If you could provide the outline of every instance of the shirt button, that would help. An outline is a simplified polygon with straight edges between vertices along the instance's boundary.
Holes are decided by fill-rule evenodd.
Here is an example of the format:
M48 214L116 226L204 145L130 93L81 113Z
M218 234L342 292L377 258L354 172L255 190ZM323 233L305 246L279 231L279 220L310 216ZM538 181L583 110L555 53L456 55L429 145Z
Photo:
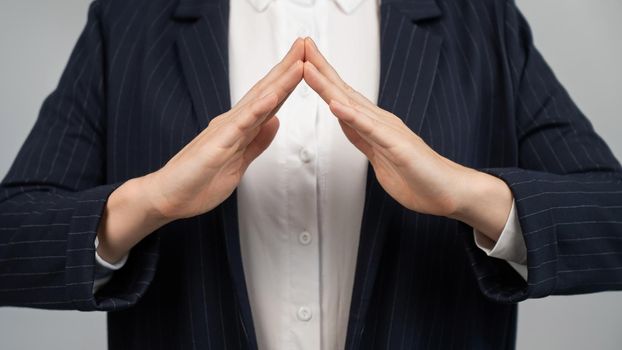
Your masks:
M312 160L313 156L311 152L306 148L302 148L299 153L299 157L301 161L305 163L309 163Z
M305 306L301 307L300 307L297 312L297 318L301 321L308 321L312 318L312 314L311 310L307 307L303 307Z
M311 234L307 231L304 231L299 234L299 242L304 245L308 245L311 242L312 238Z

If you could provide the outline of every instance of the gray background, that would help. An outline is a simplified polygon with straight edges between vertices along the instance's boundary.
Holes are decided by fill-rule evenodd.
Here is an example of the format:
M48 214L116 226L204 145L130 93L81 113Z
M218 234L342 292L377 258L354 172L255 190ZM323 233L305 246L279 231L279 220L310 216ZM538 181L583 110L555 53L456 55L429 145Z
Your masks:
M622 0L516 0L531 24L537 45L577 103L592 121L597 130L609 144L618 158L622 159L621 127L619 114L622 109L622 43L620 39L622 32ZM89 0L0 0L0 168L3 177L34 122L43 99L55 86L77 37L85 22ZM622 349L622 293L601 293L591 295L564 297L553 297L521 303L519 311L518 349ZM0 349L83 349L102 350L106 348L105 314L101 313L82 313L70 311L43 311L2 307L0 311Z

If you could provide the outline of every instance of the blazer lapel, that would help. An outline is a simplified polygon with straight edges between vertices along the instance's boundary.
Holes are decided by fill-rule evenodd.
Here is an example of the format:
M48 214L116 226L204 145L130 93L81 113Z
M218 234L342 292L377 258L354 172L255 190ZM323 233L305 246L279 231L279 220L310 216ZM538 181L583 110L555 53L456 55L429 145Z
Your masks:
M227 0L181 0L173 16L182 22L176 44L184 75L191 97L200 130L204 129L211 119L225 112L230 109L230 101L228 69L228 22L229 4Z
M228 65L228 28L229 6L228 0L181 0L174 14L175 18L183 22L176 44L184 75L191 97L200 132L206 127L211 119L231 109L230 100ZM234 191L216 210L221 217L229 267L233 281L240 311L240 321L249 349L256 349L257 345L243 269L240 247L237 206L237 192Z
M441 16L441 11L434 0L387 0L382 2L380 10L381 14L381 72L378 105L400 117L415 132L420 132L426 113L435 77L442 39L417 24L418 21L429 20ZM354 284L347 335L346 349L359 349L365 329L365 322L374 286L385 237L388 229L388 223L398 204L388 196L376 180L373 168L369 165L367 177L367 185Z

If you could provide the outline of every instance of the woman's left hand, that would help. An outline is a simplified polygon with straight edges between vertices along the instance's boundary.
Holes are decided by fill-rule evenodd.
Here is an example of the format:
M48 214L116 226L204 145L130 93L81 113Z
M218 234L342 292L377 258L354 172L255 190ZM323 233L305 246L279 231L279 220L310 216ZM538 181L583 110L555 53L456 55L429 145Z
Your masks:
M319 51L311 39L306 37L305 46L304 80L329 104L331 112L337 117L346 136L369 160L380 184L388 194L405 207L421 213L451 217L470 224L494 240L498 237L507 219L512 203L512 195L507 185L500 179L461 165L442 156L433 150L398 117L376 105L346 84Z

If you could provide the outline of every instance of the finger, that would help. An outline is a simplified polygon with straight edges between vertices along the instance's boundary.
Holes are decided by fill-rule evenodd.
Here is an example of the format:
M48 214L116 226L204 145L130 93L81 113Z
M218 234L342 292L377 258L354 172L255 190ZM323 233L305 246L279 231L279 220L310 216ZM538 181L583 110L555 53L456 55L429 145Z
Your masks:
M241 130L244 131L258 126L268 117L274 115L282 105L287 98L296 87L302 78L302 69L303 65L302 61L297 61L271 86L270 91L276 95L277 102L270 110L262 114L255 113L251 103L250 108L244 108L238 111L238 112L232 119Z
M220 129L217 135L220 139L220 143L223 148L234 148L235 144L239 145L248 129L246 125L254 122L263 120L278 104L278 96L276 92L271 92L251 103L244 112L244 119L240 122L235 122L227 124Z
M329 104L334 100L340 101L342 103L351 107L363 108L369 116L374 119L377 119L383 123L389 121L381 120L386 118L377 117L377 107L374 105L370 107L368 103L363 104L359 103L352 95L347 93L341 89L335 84L324 76L311 62L308 61L304 63L304 78L308 85L315 90L326 103Z
M297 38L292 45L288 52L278 64L277 64L261 79L238 101L234 107L241 106L258 97L263 94L266 89L295 63L300 60L303 61L305 56L304 53L305 47L303 38Z
M391 117L391 113L380 108L372 101L346 83L319 50L312 38L306 37L304 41L305 43L305 58L314 65L321 74L325 76L328 80L332 82L347 95L356 102L372 110L374 115L380 114L385 117Z
M265 95L261 98L247 104L243 109L238 111L235 115L226 117L225 125L221 126L217 132L220 147L225 149L230 148L234 151L245 148L258 132L257 127L261 126L274 116L284 101L297 85L301 78L302 72L302 61L297 61L289 70L279 78L279 82L274 84L274 90Z
M376 106L369 106L368 103L361 104L353 95L342 89L336 84L330 80L323 74L321 73L313 63L307 61L304 65L304 70L303 75L305 80L309 85L312 88L317 92L324 101L328 104L333 100L337 100L344 104L352 107L357 106L366 109L372 118L377 119L376 114Z
M306 60L310 62L325 76L331 81L337 84L340 83L344 83L340 76L319 50L314 41L309 37L304 38L305 48L305 56Z
M357 102L363 104L363 105L368 104L375 106L374 103L354 89L344 81L334 68L320 51L314 41L310 37L306 37L304 41L305 43L305 54L306 60L312 63L318 70L322 74L330 81L332 82L345 93L351 95L350 97L354 98Z
M304 78L310 87L315 90L326 103L329 104L334 100L339 101L343 104L353 107L357 106L366 110L368 115L374 119L378 119L375 115L375 110L370 109L367 105L360 105L357 101L331 81L324 76L311 62L308 61L304 63Z
M332 100L329 105L330 109L339 120L344 122L355 130L367 141L376 144L382 148L388 149L393 146L396 137L396 133L394 129L383 123L379 122L362 111L343 104L336 100Z
M304 78L308 85L316 91L324 101L329 105L332 100L336 100L351 107L355 107L364 111L371 118L394 129L399 132L406 133L411 131L404 129L404 124L400 119L391 113L378 107L353 90L349 93L341 89L320 72L310 61L304 62Z
M303 76L308 85L328 104L333 100L338 100L345 104L350 105L354 102L345 92L340 89L324 75L320 72L314 64L307 60L304 64L304 69Z
M357 132L353 128L343 121L339 120L339 123L344 133L349 141L358 149L369 159L372 160L374 156L373 147Z
M255 138L249 144L246 148L243 155L243 171L245 171L252 161L257 158L260 154L264 152L273 140L276 134L279 127L279 119L275 116L268 121L263 125L261 127L259 132Z

